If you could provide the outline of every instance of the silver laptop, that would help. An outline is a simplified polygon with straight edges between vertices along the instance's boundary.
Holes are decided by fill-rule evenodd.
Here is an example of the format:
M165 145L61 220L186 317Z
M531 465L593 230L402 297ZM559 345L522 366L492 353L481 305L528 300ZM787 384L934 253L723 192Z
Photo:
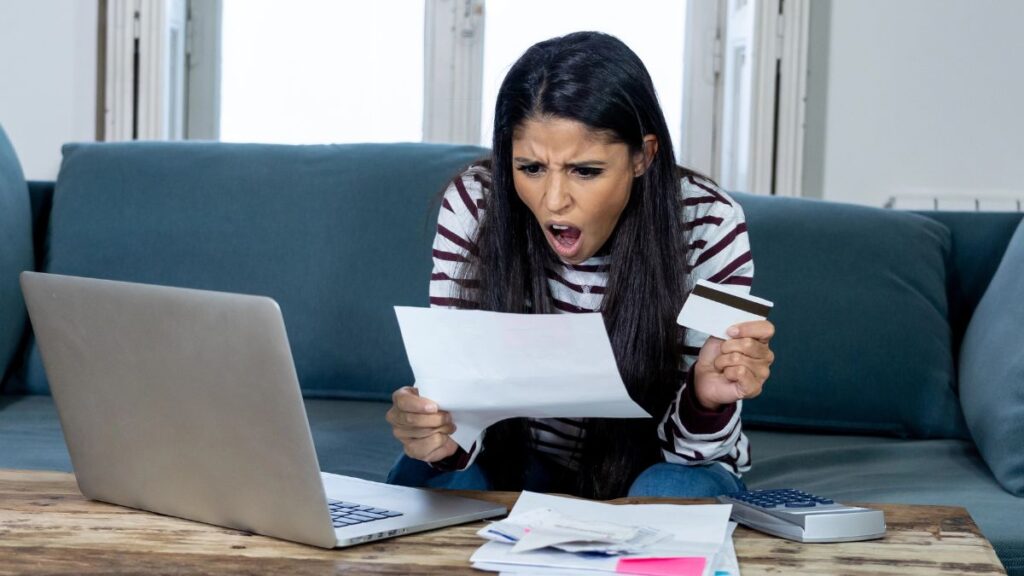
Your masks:
M505 507L472 499L324 473L319 468L280 308L270 298L26 272L21 274L21 284L80 490L88 498L327 548L344 546L505 514Z

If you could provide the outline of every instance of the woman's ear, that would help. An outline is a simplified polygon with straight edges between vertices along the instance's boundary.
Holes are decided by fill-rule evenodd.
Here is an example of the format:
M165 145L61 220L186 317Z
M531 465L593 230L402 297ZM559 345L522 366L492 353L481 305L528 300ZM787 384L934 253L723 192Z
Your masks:
M656 135L648 135L644 137L642 144L642 152L637 152L633 158L633 165L634 177L638 177L645 173L653 161L658 149L658 141Z

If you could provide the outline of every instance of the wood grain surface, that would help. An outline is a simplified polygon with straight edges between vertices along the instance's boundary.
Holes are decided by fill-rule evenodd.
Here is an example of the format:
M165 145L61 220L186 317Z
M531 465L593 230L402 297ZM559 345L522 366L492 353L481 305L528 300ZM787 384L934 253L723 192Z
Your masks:
M469 556L484 542L474 534L484 524L480 522L370 543L346 549L326 550L88 500L80 494L71 473L0 470L0 574L256 574L279 573L300 575L343 574L416 574L453 576L463 574L485 574L470 567ZM993 550L964 509L952 507L895 505L872 505L885 511L889 534L884 539L870 542L830 544L802 544L771 537L740 527L734 535L742 576L767 574L932 575L955 574L1005 574ZM506 504L511 509L516 493L466 493L461 494ZM695 500L621 499L615 503L700 503Z

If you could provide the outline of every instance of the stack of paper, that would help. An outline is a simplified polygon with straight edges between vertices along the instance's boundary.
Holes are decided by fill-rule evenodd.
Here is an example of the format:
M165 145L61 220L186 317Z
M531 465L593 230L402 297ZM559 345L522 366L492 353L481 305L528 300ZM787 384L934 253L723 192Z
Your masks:
M634 574L648 576L740 576L731 534L736 526L729 521L731 505L617 505L540 494L524 491L507 519L484 528L478 533L489 540L470 558L475 568L520 576L597 576L601 573Z

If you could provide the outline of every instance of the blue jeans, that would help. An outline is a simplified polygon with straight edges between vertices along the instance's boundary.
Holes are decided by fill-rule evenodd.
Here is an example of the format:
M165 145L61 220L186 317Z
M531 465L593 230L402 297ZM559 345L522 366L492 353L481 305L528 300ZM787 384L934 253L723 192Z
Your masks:
M662 462L647 468L634 480L628 492L631 497L649 496L654 497L671 497L684 498L713 497L733 492L744 491L746 487L742 480L729 472L722 464L710 464L689 466Z
M651 496L684 498L711 497L747 489L743 482L718 464L687 466L662 462L649 467L635 479L628 492L631 497ZM492 490L492 485L485 471L476 462L464 471L450 472L439 471L424 462L402 455L387 476L387 483L416 487L441 488L457 490ZM538 492L550 492L573 493L575 489L567 482L557 480L558 476L554 469L557 465L545 462L539 458L530 458L525 489Z

